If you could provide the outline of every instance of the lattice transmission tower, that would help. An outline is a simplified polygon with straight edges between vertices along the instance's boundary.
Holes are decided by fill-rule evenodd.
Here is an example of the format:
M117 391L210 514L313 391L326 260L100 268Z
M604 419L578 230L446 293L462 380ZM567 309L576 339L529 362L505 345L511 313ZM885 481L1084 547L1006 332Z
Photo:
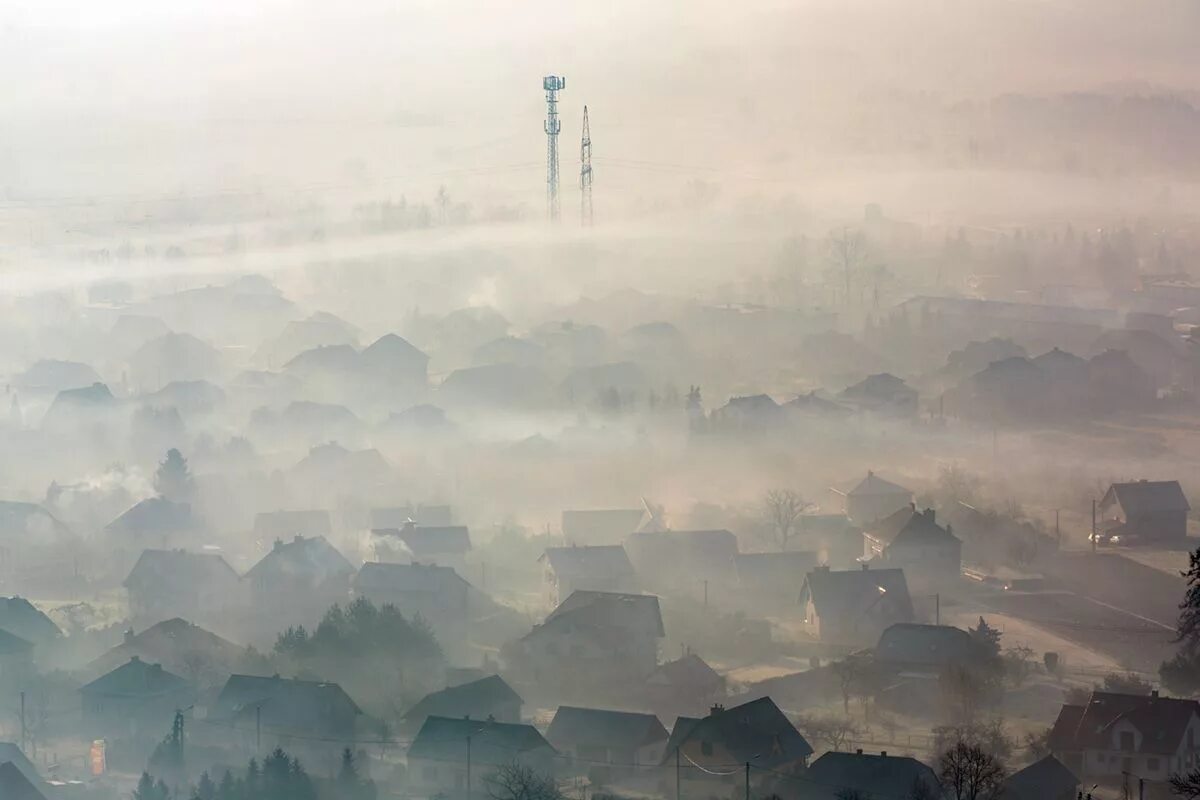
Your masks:
M558 135L561 129L557 108L557 92L565 88L565 78L552 75L543 78L547 109L547 116L544 126L547 137L547 218L551 221L558 221L560 209L559 198L559 174Z
M590 227L593 223L592 184L591 144L589 120L587 105L583 109L582 135L580 156L581 160L580 182L581 196L581 224Z

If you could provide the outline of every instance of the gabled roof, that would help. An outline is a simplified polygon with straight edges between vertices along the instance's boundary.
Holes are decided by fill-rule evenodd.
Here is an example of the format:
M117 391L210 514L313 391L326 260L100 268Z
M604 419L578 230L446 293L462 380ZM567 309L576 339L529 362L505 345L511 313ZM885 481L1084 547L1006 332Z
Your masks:
M673 749L690 741L698 741L719 744L726 754L736 763L748 762L755 766L769 768L803 759L812 754L812 747L770 698L765 697L728 709L716 705L708 716L693 721L689 718L679 718L664 754L664 763L674 756Z
M647 684L658 686L665 686L688 689L704 690L724 683L724 678L699 656L694 654L688 654L679 659L661 664L655 670L646 680Z
M811 599L819 617L848 619L857 618L872 609L886 606L897 617L912 618L912 605L903 569L860 569L836 571L825 568L818 568L807 575L801 591L801 605Z
M354 590L360 594L369 593L373 591L386 592L421 592L435 594L470 585L451 567L422 564L405 564L369 562L362 565L354 580Z
M407 362L424 364L429 361L429 356L398 335L389 333L382 336L362 351L363 361L369 364L380 366L393 366L399 363Z
M1075 751L1088 748L1112 749L1112 726L1126 720L1142 734L1139 753L1170 754L1176 751L1192 717L1200 713L1200 704L1193 700L1159 697L1156 691L1149 696L1093 691L1086 706L1064 705L1051 731L1050 744L1054 751Z
M334 683L283 678L278 676L264 677L234 674L229 677L209 714L210 718L221 720L237 720L253 717L256 708L261 708L264 725L281 730L303 731L311 735L318 734L331 713L341 712L362 713L356 704L338 684Z
M891 546L902 545L942 546L946 545L961 544L960 540L954 536L949 527L942 527L936 523L935 511L931 508L921 512L915 512L900 529L890 543Z
M1100 503L1101 508L1107 507L1115 501L1128 517L1149 513L1167 511L1190 511L1190 506L1178 481L1154 481L1141 480L1133 482L1114 483L1110 486Z
M1032 362L1044 371L1049 379L1059 379L1065 377L1072 377L1071 373L1086 375L1087 360L1083 358L1055 347L1053 349L1033 358Z
M0 630L0 656L10 656L26 654L31 652L33 648L33 644L25 639L3 630Z
M876 661L894 664L936 667L948 663L963 663L975 656L975 644L968 633L956 627L910 623L897 623L884 630L875 648Z
M113 697L147 698L158 697L178 692L187 686L186 680L163 669L161 664L144 662L135 655L127 662L84 686L80 689L80 693Z
M852 409L821 396L814 390L806 394L802 394L783 404L783 408L790 409L801 412L827 414L846 415L852 413Z
M89 386L63 390L58 392L51 407L66 405L107 407L115 404L115 398L105 383L96 382Z
M22 373L12 377L12 383L16 386L27 389L49 389L58 391L91 386L101 381L100 377L92 367L84 363L64 360L45 359L37 361Z
M911 503L907 506L903 507L872 524L864 530L864 534L871 539L889 545L909 523L918 515L915 509L915 505Z
M567 706L559 706L546 733L547 740L559 750L580 746L600 746L619 749L638 748L669 739L668 731L654 714Z
M522 755L539 752L552 756L557 752L532 725L436 716L430 716L425 721L410 747L407 755L410 760L414 758L453 762L466 761L467 739L471 738L471 758L475 763L487 765L507 764Z
M31 783L36 786L43 785L43 780L36 767L25 755L18 744L13 742L0 742L0 764L10 763ZM8 797L0 791L0 797ZM0 781L0 786L4 785Z
M0 597L0 628L35 644L44 644L62 637L62 632L54 622L25 598L15 596L6 598Z
M180 549L171 550L155 549L145 549L122 585L128 589L146 591L164 590L169 591L174 587L202 584L207 585L223 583L232 585L238 581L238 575L220 554L190 552Z
M866 477L846 494L852 497L865 497L901 495L912 498L912 491L904 487L881 478L872 471L868 471Z
M619 545L571 547L557 547L547 548L542 558L560 579L575 581L586 578L613 579L631 579L635 576L634 569L623 546Z
M879 373L870 376L855 384L844 389L839 396L844 398L851 399L890 400L898 396L907 396L916 394L915 390L910 387L901 379L889 373Z
M281 510L266 512L260 512L255 516L254 531L256 535L274 537L293 536L297 534L308 536L318 536L329 535L333 529L329 512L324 509L309 509L305 510Z
M514 703L519 706L523 703L522 699L499 675L492 675L481 679L450 687L428 694L404 714L406 721L423 720L431 715L456 718L467 717L484 720L491 711L501 705Z
M45 796L23 772L17 765L10 761L0 762L0 798L7 800L46 800Z
M416 558L435 557L441 555L461 555L471 550L471 544L469 530L466 526L455 526L451 525L439 526L406 525L399 528L372 529L372 535L394 537L402 540Z
M296 535L291 541L285 542L277 539L269 552L246 573L246 578L258 582L288 577L305 577L321 581L340 576L347 576L354 573L354 567L324 536L306 537Z
M192 532L197 526L189 503L176 503L162 497L153 497L141 501L126 511L106 526L105 531L116 534L138 536Z
M181 618L172 618L158 623L135 635L127 635L127 640L101 655L88 664L87 671L90 675L107 672L126 662L134 655L146 662L164 664L171 670L186 671L189 659L198 655L216 671L228 673L234 669L245 653L244 648Z
M1013 800L1054 800L1058 798L1075 796L1080 782L1079 778L1068 768L1052 755L1048 755L1038 761L1009 776L1004 783L1004 797Z
M816 788L820 797L837 797L839 791L853 790L863 797L879 800L906 795L918 779L928 785L932 796L939 796L937 776L929 766L911 757L859 753L841 752L826 752L809 767L806 777Z
M659 637L665 636L658 596L650 595L582 590L577 590L559 604L545 620L546 626L555 621L568 620L573 624L585 626L614 627L652 633Z

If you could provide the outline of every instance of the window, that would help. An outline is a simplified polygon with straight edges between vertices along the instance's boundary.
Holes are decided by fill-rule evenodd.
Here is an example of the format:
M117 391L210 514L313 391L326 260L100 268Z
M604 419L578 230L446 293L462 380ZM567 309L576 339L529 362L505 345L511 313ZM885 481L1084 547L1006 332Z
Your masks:
M1158 758L1148 758L1146 764L1148 771L1155 772L1159 770L1160 766Z
M701 744L701 753L706 756L711 756L713 753L713 746L711 742L707 741L703 741Z

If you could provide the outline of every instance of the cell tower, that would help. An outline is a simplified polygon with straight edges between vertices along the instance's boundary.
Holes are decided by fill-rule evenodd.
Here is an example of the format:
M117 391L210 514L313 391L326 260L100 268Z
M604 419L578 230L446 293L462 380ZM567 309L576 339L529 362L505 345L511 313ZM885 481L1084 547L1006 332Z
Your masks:
M550 221L557 221L559 217L559 198L558 193L559 181L558 135L561 128L557 110L557 92L565 88L565 78L551 75L543 78L543 87L545 91L547 107L547 117L544 126L547 137L547 216Z
M593 225L592 182L591 147L590 130L587 106L585 105L583 111L583 121L582 125L580 186L581 192L581 223L585 226Z

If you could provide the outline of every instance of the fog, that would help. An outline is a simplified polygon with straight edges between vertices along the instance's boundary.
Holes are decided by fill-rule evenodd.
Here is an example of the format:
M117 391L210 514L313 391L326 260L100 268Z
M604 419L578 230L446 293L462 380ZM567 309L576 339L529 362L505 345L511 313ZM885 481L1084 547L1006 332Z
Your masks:
M1109 0L573 3L396 2L15 2L0 8L0 374L0 800L292 800L556 800L575 797L975 800L1200 795L1200 563L1193 498L1200 497L1199 276L1200 7L1188 0L1134 6ZM545 75L566 76L558 97L561 218L548 214ZM582 123L589 116L593 222L584 214Z

